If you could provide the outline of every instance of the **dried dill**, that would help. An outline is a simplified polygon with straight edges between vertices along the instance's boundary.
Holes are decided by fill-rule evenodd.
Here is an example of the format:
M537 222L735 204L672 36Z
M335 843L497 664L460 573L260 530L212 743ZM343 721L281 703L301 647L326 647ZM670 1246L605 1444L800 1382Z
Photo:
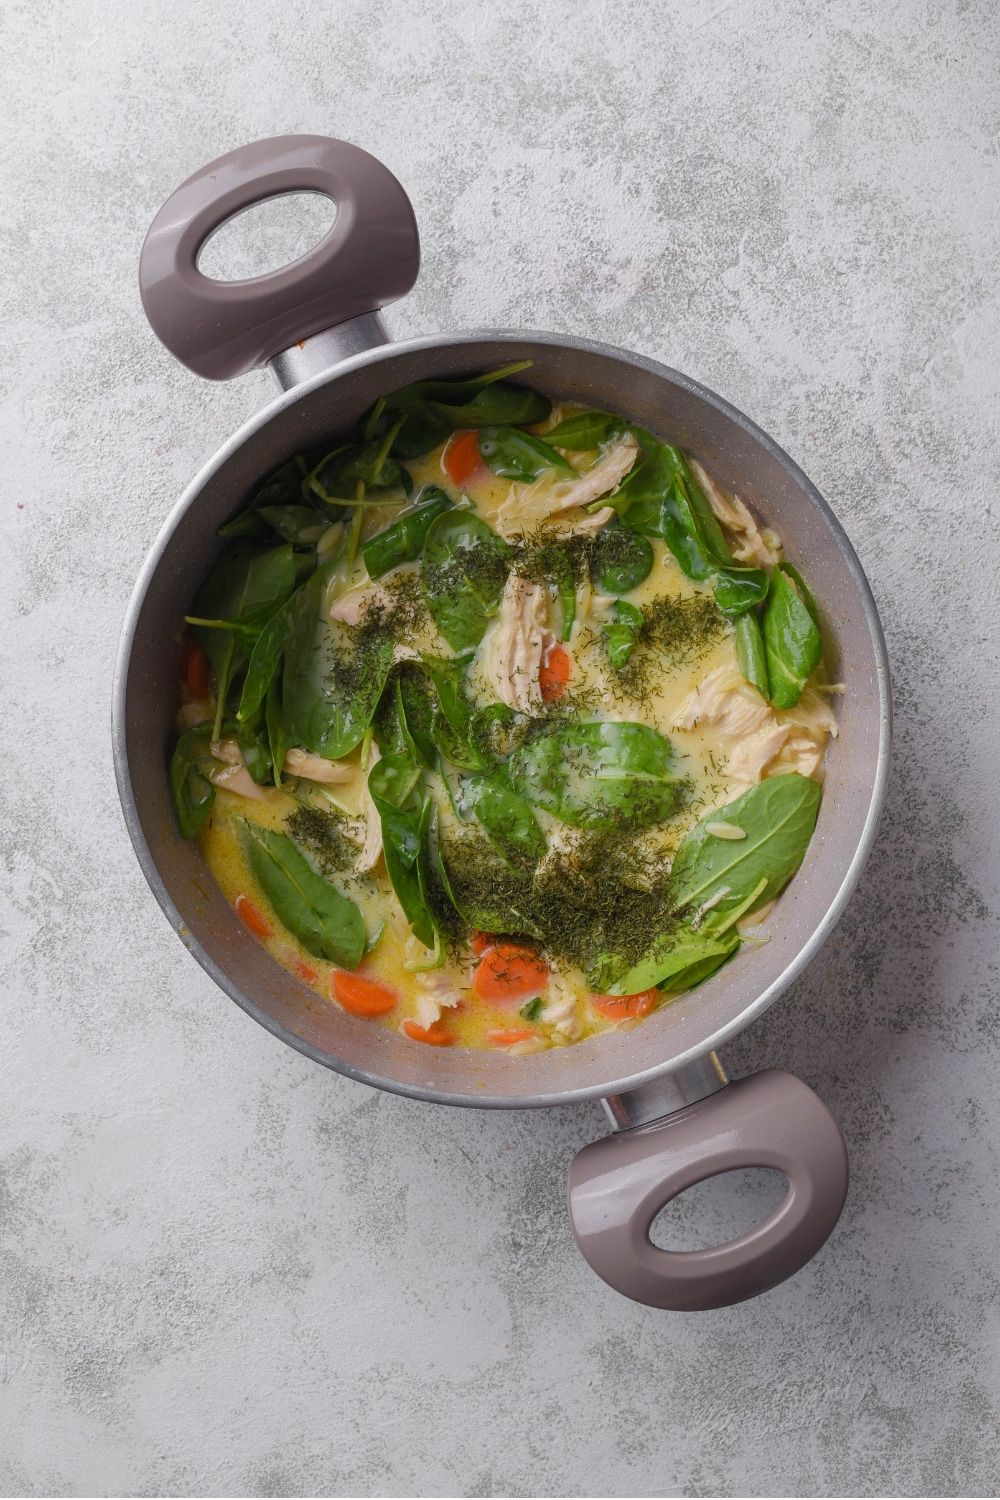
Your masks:
M637 701L646 699L666 673L693 662L706 653L725 633L728 625L711 596L698 594L688 598L666 595L643 606L643 621L629 659L614 675L613 685L625 695Z
M376 675L391 647L409 640L423 625L427 613L417 573L409 571L384 579L379 586L388 602L375 598L357 625L341 625L343 645L328 641L326 653L330 671L339 695L349 698L362 691Z
M287 821L286 831L313 856L322 874L328 877L353 869L358 855L358 846L344 832L345 819L342 815L324 812L301 804Z
M586 971L595 985L607 984L638 961L656 937L670 931L682 918L669 904L669 860L643 835L624 836L618 833L583 833L566 849L551 852L532 875L518 875L500 861L484 836L472 827L449 839L444 852L448 875L455 897L473 924L491 930L526 936L542 943L550 957Z

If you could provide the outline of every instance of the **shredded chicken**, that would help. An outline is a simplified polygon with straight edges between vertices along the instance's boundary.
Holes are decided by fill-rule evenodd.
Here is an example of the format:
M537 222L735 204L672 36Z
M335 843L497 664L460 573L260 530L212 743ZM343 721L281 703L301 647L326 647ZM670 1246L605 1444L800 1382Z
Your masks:
M308 779L319 783L334 784L349 782L355 778L356 769L308 752L298 747L293 747L287 751L282 769L284 773Z
M510 497L497 513L496 524L501 534L508 537L521 534L525 527L551 521L557 530L560 516L569 511L577 511L615 490L634 464L640 448L631 433L625 435L610 448L590 470L573 479L554 479L549 470L531 485L516 484L511 486ZM581 515L576 523L584 527L585 521Z
M462 992L457 985L454 977L445 970L440 969L417 974L416 981L420 991L417 997L417 1023L425 1029L439 1021L442 1010L457 1006L463 998Z
M546 638L548 596L544 585L526 580L511 572L506 582L498 619L487 638L483 660L484 675L500 701L516 711L528 713L541 707L542 702L539 675Z
M364 844L357 863L358 872L365 872L373 869L382 855L383 847L380 816L369 791L366 775L361 798L360 813L364 821L365 833ZM377 745L372 744L369 755L368 772L381 757Z
M372 608L388 609L392 602L389 593L379 584L368 584L362 587L354 588L336 598L329 607L329 620L352 626L356 626L362 623Z
M266 800L266 789L255 782L243 764L237 765L226 765L211 772L209 778L215 786L224 788L248 799Z
M729 797L733 799L757 784L762 778L764 769L784 746L789 734L789 725L771 722L755 733L738 740L730 754L727 772L729 783Z
M728 497L697 460L691 460L691 467L721 525L732 534L734 542L734 557L737 562L772 568L780 558L781 544L775 533L768 528L761 531L746 505L736 496Z
M216 706L214 699L196 699L181 705L177 712L176 719L178 733L182 733L214 718Z
M827 740L838 733L837 721L824 698L808 687L794 710L776 711L729 665L711 672L681 704L673 720L673 728L690 730L701 725L711 726L733 743L729 753L727 802L737 797L768 775L792 772L820 779Z
M574 1041L580 1034L581 1028L578 1016L579 998L573 986L560 974L554 971L550 977L544 1005L539 1018L543 1024L568 1041Z
M592 514L584 510L572 515L550 517L545 529L560 537L591 535L602 529L615 514L614 507L604 507Z

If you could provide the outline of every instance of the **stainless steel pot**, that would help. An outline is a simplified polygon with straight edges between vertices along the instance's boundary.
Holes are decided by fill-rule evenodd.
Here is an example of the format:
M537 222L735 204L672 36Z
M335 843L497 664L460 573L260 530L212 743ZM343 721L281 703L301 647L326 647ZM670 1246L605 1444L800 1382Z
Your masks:
M139 281L147 315L158 336L190 369L220 379L268 362L283 393L233 436L187 487L149 553L127 612L116 669L113 730L116 770L124 814L140 864L160 905L187 948L231 998L274 1035L306 1055L359 1081L424 1101L489 1108L539 1107L602 1099L614 1133L580 1152L570 1170L569 1206L577 1242L595 1271L625 1295L656 1307L689 1309L723 1306L757 1294L796 1272L824 1242L838 1219L847 1189L847 1155L839 1128L816 1094L788 1074L768 1071L728 1085L715 1050L759 1016L806 967L840 918L870 850L886 786L890 737L890 688L884 640L871 592L848 538L817 489L770 438L718 395L652 360L590 341L543 333L483 331L391 343L378 309L413 285L420 260L415 221L403 188L380 163L355 147L321 137L293 136L261 142L223 156L183 183L155 219L143 249ZM528 1057L425 1047L324 1004L250 937L213 883L196 842L179 838L165 771L172 738L179 623L219 547L216 528L240 509L260 481L290 456L350 430L379 396L415 379L460 376L523 358L533 360L529 381L555 396L620 411L693 454L780 533L790 558L806 567L825 614L827 649L847 695L839 702L840 736L831 746L821 816L805 862L769 920L770 943L740 955L708 983L629 1029ZM336 222L317 248L278 273L238 283L211 282L197 270L197 255L210 234L240 210L280 193L323 192L337 204ZM755 1230L711 1250L677 1253L654 1248L648 1232L658 1211L682 1190L716 1173L746 1166L776 1167L790 1182L783 1204Z

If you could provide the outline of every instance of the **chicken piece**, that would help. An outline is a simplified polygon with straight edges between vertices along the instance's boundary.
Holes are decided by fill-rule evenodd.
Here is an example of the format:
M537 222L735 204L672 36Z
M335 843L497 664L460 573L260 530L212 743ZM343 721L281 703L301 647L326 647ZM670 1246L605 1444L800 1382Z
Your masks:
M463 995L454 977L445 970L441 969L416 974L416 982L421 992L417 995L417 1023L425 1029L439 1021L443 1009L454 1008L462 1001Z
M496 693L498 700L518 712L529 713L540 708L543 702L539 682L539 675L546 638L548 596L544 585L527 580L513 572L508 576L501 603L499 617L486 640L482 673Z
M585 506L616 489L624 477L633 467L639 450L637 441L631 433L627 433L609 448L589 471L574 480L558 481L551 486L550 492L553 502L550 515Z
M710 725L718 728L722 734L736 738L755 733L774 718L774 711L756 690L741 677L734 667L722 666L710 673L682 703L673 719L673 728L690 730L699 725Z
M558 973L553 972L550 978L543 1008L539 1016L541 1023L568 1041L574 1041L580 1034L581 1028L578 1016L579 998L573 986Z
M574 515L551 517L546 528L560 538L582 535L592 535L603 528L615 513L614 508L609 506L591 514L583 510Z
M614 490L634 465L639 449L633 435L627 434L606 451L590 470L573 479L553 478L553 471L547 471L531 485L512 484L509 497L500 508L496 518L496 525L501 534L509 538L522 534L526 528L548 522L558 527L558 518L568 511L578 511Z
M195 699L181 705L177 711L176 722L178 733L181 734L190 729L214 719L216 707L214 699Z
M738 740L730 754L727 773L729 784L729 799L733 800L747 791L762 779L765 768L782 748L789 736L789 727L772 721L758 731Z
M287 750L282 769L284 773L326 784L338 784L352 781L357 773L356 769L308 752L298 747L294 747Z
M837 737L839 732L836 718L828 702L817 691L807 687L803 692L799 702L793 709L784 711L778 715L779 719L794 726L801 726L806 732L814 737L826 735Z
M370 611L374 608L385 610L389 609L392 603L389 593L379 584L368 584L350 590L334 599L329 609L329 620L351 626L357 626L363 623Z
M383 846L380 816L369 791L366 774L364 782L359 812L364 821L365 834L364 843L357 864L357 871L362 872L372 871L382 856ZM370 750L368 768L369 772L381 757L377 746L373 744Z
M769 568L775 566L780 556L781 544L774 532L767 528L762 532L745 504L736 496L728 497L697 460L691 460L691 468L721 525L732 534L734 541L734 560L746 564Z
M802 775L818 779L824 756L824 746L806 734L792 735L786 740L775 768L779 766L783 770L792 771Z
M210 772L209 778L215 787L221 787L251 800L266 800L266 789L255 782L246 768L242 763L238 765L225 765Z

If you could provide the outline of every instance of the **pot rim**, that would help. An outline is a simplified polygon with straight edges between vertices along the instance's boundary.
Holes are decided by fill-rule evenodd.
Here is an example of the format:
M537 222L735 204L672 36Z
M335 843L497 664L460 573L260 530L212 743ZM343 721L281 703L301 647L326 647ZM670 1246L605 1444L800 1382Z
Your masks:
M211 456L185 488L162 525L142 564L123 621L114 670L112 705L112 739L115 774L124 818L139 864L157 902L186 947L220 988L266 1030L314 1061L365 1084L414 1099L465 1107L522 1109L583 1102L627 1092L682 1069L715 1050L744 1030L786 990L810 963L839 920L871 852L888 784L892 728L891 684L886 644L872 590L847 534L826 500L794 461L773 439L735 406L699 382L658 361L603 342L552 332L487 328L423 336L388 343L345 359L278 395L252 416ZM854 853L836 891L810 935L778 977L732 1019L696 1045L625 1078L614 1078L600 1084L530 1095L477 1097L394 1080L334 1057L282 1025L249 998L193 936L168 893L142 829L128 765L126 730L126 699L129 663L143 601L172 535L211 478L251 436L306 395L352 371L396 359L397 355L453 346L471 348L485 343L528 342L600 354L669 380L716 409L768 452L810 499L836 541L857 590L875 656L878 690L879 734L870 801Z

